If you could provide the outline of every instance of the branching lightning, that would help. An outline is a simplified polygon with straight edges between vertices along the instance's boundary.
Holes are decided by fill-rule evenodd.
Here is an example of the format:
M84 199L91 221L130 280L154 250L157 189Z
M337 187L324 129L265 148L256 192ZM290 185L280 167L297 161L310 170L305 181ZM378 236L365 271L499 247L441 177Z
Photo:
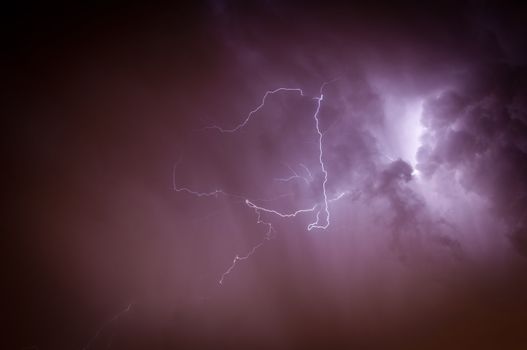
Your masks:
M324 149L323 144L324 134L321 129L319 116L322 103L324 99L323 90L326 85L338 79L322 84L318 96L311 98L317 102L313 116L315 130L317 134L318 144L318 161L323 177L321 183L322 200L314 204L308 208L300 209L290 212L281 212L277 210L261 206L255 204L254 200L245 197L243 203L257 214L257 224L265 225L267 229L263 239L244 255L236 255L228 269L221 276L219 282L222 285L225 279L229 275L239 262L247 259L253 255L264 243L272 238L272 234L275 230L271 222L264 221L262 217L265 214L282 218L292 218L304 213L315 213L315 220L306 227L308 231L315 229L326 230L330 225L330 218L329 203L339 200L348 194L349 191L340 192L336 196L329 198L327 191L327 185L329 176L324 159ZM281 92L297 92L301 97L305 97L304 91L299 88L288 88L282 87L274 90L270 90L265 93L259 105L249 113L245 119L237 125L231 128L225 128L220 126L214 125L206 127L205 129L212 129L222 133L234 133L244 128L249 122L253 116L263 108L269 96ZM218 197L218 195L232 196L238 198L243 198L243 196L228 193L220 189L216 189L209 192L199 192L186 187L177 187L175 179L175 171L179 161L174 168L174 180L173 187L175 192L184 192L199 197ZM299 164L305 171L308 177L302 176L290 166L286 165L292 175L284 178L275 178L274 181L287 182L297 179L301 179L308 185L314 181L314 177L308 167L303 164Z

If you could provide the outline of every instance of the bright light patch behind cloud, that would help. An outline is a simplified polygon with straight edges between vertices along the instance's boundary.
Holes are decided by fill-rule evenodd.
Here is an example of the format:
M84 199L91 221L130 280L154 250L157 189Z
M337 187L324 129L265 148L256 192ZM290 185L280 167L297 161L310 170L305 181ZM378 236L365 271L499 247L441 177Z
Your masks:
M386 136L382 143L387 154L392 158L396 159L400 158L407 162L415 168L417 161L417 152L420 146L420 141L424 128L420 121L423 107L423 100L419 98L407 98L389 97L385 99L385 134Z

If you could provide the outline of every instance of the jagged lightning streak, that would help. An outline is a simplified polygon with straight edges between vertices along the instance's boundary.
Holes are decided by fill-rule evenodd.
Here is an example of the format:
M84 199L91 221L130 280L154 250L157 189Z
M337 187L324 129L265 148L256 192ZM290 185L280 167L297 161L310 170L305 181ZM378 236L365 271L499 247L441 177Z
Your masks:
M328 173L323 159L324 155L323 150L323 134L320 128L320 121L318 117L320 110L322 101L324 97L323 92L325 86L334 82L341 78L337 78L330 81L323 83L320 88L319 93L319 97L314 98L317 102L317 107L315 112L313 116L315 121L315 126L318 136L319 155L319 159L320 167L324 177L322 183L322 191L324 203L323 204L323 209L325 213L325 224L320 224L320 216L321 210L318 211L316 215L316 221L308 225L307 229L310 231L313 229L322 229L324 230L328 228L330 224L330 215L328 202L328 198L326 186L328 181Z
M186 187L178 187L176 183L176 172L177 168L181 162L181 157L175 164L173 167L173 190L176 192L184 192L193 195L197 197L215 197L217 198L219 194L228 195L222 190L218 189L208 192L200 192L192 190Z
M230 274L231 272L239 262L247 259L251 256L268 240L269 240L274 229L271 223L262 220L262 213L266 213L278 216L282 218L291 218L303 213L316 212L315 221L309 224L306 228L310 231L314 229L327 229L330 224L330 218L329 203L340 199L348 193L347 191L339 193L336 197L329 199L327 192L328 172L324 163L323 140L324 134L321 130L320 125L319 115L323 99L324 99L323 90L326 85L339 79L335 79L331 81L323 83L319 92L319 96L313 98L316 102L316 109L313 115L315 123L315 127L318 137L318 159L323 176L322 185L321 183L323 202L314 204L311 208L297 210L293 212L287 213L280 212L276 210L258 206L250 200L246 198L245 203L248 207L254 210L257 215L257 223L267 225L268 229L263 239L246 254L242 256L236 255L231 265L221 276L219 283L222 284L226 276ZM265 93L260 104L248 114L246 118L239 124L230 129L215 125L206 127L205 129L214 129L221 133L234 133L240 130L246 126L254 115L264 107L267 99L269 96L282 91L290 91L299 93L301 97L306 96L301 88L288 88L282 87L274 90L270 90ZM216 197L220 194L229 196L230 195L222 190L215 190L211 192L198 192L185 187L177 187L175 183L175 173L174 176L174 190L178 192L185 192L200 197ZM286 182L296 178L302 178L309 184L313 179L311 172L305 165L299 164L305 169L311 180L301 176L288 166L294 176L274 180ZM321 218L322 211L324 218Z
M134 303L130 303L122 310L101 324L101 325L90 339L82 349L82 350L86 350L90 348L104 330L113 323L115 322L122 317L122 316L130 311Z
M245 127L255 113L256 113L263 108L268 97L269 96L282 91L290 91L299 92L301 96L304 96L303 90L299 88L287 88L281 87L283 88L278 88L274 90L270 90L265 93L262 99L261 104L251 111L243 121L243 122L234 127L235 128L227 129L215 125L206 127L206 129L215 129L222 133L233 133Z
M268 228L263 239L249 251L249 252L242 256L238 255L235 256L232 263L229 267L221 276L219 280L219 284L222 285L224 280L231 272L236 266L239 262L247 259L251 257L255 253L257 249L261 247L264 243L272 238L272 233L274 232L274 228L271 223L263 221L261 217L261 212L255 208L255 212L257 213L257 224L262 224L267 226Z
M316 215L316 221L308 225L307 229L310 231L314 228L326 229L330 223L330 215L328 207L328 200L327 195L326 186L328 179L328 173L325 167L323 159L323 147L322 143L323 139L323 134L320 129L320 122L318 116L323 98L322 90L325 85L322 85L320 92L320 96L314 99L317 101L317 107L313 117L314 117L316 130L318 134L319 140L318 147L319 145L319 161L324 178L322 184L323 200L324 198L323 209L326 215L326 221L324 225L319 224L320 216L320 209Z
M258 206L253 203L248 199L245 199L245 204L256 211L260 211L269 213L274 214L282 218L291 218L303 213L312 212L317 208L318 204L316 204L311 208L297 210L293 212L289 213L282 213L275 210L262 207Z
M181 157L173 167L173 177L172 175L173 183L173 190L176 192L183 192L198 197L213 197L218 198L219 195L223 195L229 197L233 197L243 200L247 197L237 194L227 192L221 189L216 189L209 192L201 192L193 190L187 187L178 187L176 183L176 172L177 168L181 162Z

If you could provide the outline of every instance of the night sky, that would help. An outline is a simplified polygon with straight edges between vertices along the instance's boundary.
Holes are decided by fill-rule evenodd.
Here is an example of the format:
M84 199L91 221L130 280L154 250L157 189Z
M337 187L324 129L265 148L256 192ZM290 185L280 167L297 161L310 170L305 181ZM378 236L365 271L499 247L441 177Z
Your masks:
M527 8L502 1L397 2L355 5L339 1L209 1L185 5L169 2L96 1L89 3L23 2L2 8L3 172L2 332L0 349L12 349L527 349Z

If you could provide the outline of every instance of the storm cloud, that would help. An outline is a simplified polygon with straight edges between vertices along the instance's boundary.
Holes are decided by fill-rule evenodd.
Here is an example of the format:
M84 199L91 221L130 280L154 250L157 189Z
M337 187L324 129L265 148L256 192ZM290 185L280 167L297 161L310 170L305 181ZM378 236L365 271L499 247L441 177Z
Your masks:
M160 349L183 348L467 348L522 348L526 343L523 327L527 311L525 261L527 254L527 90L525 9L488 2L392 3L383 6L285 1L209 1L190 6L118 3L80 6L26 4L8 12L6 47L6 163L7 232L5 316L10 336L3 340L9 348L69 349L74 348ZM327 227L310 229L310 224L327 222ZM326 193L329 217L323 211ZM276 215L302 210L298 215Z

